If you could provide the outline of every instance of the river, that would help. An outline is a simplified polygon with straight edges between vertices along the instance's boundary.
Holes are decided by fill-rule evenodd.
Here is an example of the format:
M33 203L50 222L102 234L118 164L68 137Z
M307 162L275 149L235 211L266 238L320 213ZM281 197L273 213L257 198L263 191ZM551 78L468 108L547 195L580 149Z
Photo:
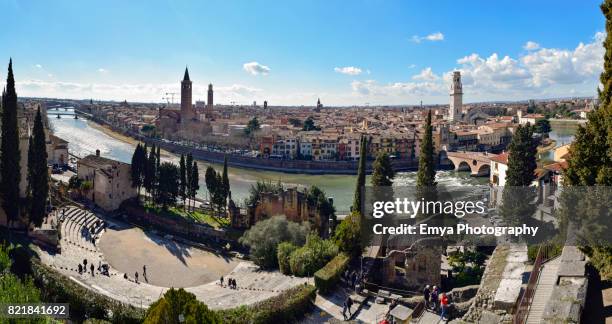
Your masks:
M309 175L245 169L230 167L228 171L233 199L241 206L248 195L251 186L259 180L276 182L280 181L286 186L301 187L315 185L319 186L329 196L334 198L334 203L339 214L347 213L352 202L356 177L349 175ZM101 156L129 163L134 149L134 145L111 136L93 126L85 119L74 119L69 116L63 116L60 120L49 110L49 120L55 135L69 142L69 149L71 153L81 157L94 153L99 148ZM488 178L478 178L470 177L469 172L439 171L436 176L440 185L453 186L478 185L487 183ZM409 186L416 184L416 172L403 172L396 175L395 185ZM211 164L219 173L222 169L222 165L198 162L201 175L199 197L206 199L207 195L204 179L204 169ZM553 126L553 132L549 135L560 144L571 139L573 132L567 128L560 132L556 131ZM162 159L173 161L178 164L178 157L172 154L165 154Z

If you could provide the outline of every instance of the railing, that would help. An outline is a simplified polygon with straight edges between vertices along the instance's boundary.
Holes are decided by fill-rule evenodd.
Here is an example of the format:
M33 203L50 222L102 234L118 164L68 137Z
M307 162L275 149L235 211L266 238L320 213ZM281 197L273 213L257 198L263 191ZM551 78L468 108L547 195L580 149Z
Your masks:
M526 322L529 312L530 307L534 297L540 273L542 269L543 263L549 259L552 246L548 245L540 245L528 282L526 289L524 291L516 310L513 320L513 324L523 324Z
M417 319L421 317L425 309L425 305L424 301L420 301L416 306L413 311L411 315L411 318L412 320Z

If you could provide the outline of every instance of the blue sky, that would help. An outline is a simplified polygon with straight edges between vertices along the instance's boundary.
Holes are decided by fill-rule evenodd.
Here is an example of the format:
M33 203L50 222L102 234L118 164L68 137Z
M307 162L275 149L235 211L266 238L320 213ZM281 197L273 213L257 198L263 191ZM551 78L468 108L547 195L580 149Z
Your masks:
M503 5L490 1L315 1L63 1L0 1L2 28L0 35L0 60L13 56L19 95L152 101L162 101L165 92L178 92L178 83L187 64L195 87L194 99L205 98L205 86L212 81L216 90L216 101L246 103L267 100L272 104L313 104L319 96L324 104L347 105L368 103L389 104L447 103L448 73L455 69L463 71L466 101L539 98L572 95L593 95L598 84L597 77L601 69L603 51L599 42L603 38L604 20L599 10L599 1L514 1ZM5 69L1 69L0 76L5 79Z

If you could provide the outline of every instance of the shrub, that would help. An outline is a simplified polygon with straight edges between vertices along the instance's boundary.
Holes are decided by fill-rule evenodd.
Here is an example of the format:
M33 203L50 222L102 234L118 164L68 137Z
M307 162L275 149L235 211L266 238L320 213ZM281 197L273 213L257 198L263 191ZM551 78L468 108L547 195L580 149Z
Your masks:
M360 232L360 214L357 212L353 212L343 220L341 222L337 227L334 233L333 240L342 252L352 256L357 256L361 254L363 250Z
M280 294L250 306L242 306L228 310L221 310L217 312L222 318L223 323L233 324L242 323L265 324L288 323L296 322L309 310L315 297L316 289L313 285L301 285L284 291Z
M290 242L283 242L278 245L277 250L277 255L279 268L281 273L286 274L291 274L290 261L290 256L298 247Z
M305 223L300 224L288 221L284 216L274 216L274 217L260 221L244 233L239 241L250 248L250 256L256 264L264 268L274 268L278 266L277 251L277 246L282 242L290 242L296 245L303 245L307 234L309 231L309 226Z
M350 259L346 254L341 253L335 257L322 268L316 272L315 271L314 277L316 286L322 294L328 293L336 284L339 279L342 272L344 272L349 263Z
M306 245L296 250L291 254L290 261L291 271L294 275L302 277L311 275L321 268L338 253L338 249L331 240L322 240L317 234L312 233L308 236Z
M145 317L144 324L169 323L211 323L209 324L221 323L221 318L217 313L211 310L203 303L198 301L195 295L186 291L182 288L178 289L171 288L157 301L150 306Z

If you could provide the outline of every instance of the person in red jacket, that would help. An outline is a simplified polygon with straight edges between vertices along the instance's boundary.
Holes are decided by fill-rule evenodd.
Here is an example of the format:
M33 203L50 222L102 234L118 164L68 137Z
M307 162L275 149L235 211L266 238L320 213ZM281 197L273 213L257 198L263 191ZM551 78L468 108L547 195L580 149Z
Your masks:
M441 293L439 299L440 299L441 315L440 320L444 320L445 315L447 315L447 311L449 302L447 295L445 293Z

